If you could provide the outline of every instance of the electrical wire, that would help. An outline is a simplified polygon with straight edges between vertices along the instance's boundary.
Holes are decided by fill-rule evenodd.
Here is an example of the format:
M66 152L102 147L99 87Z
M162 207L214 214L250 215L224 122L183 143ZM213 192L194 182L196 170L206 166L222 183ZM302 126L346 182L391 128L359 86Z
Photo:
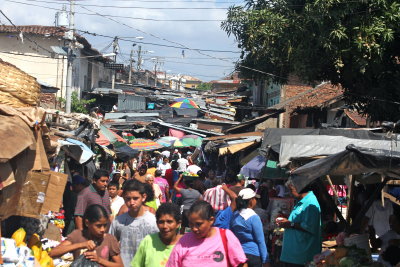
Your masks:
M195 48L189 48L179 44L180 46L169 45L147 42L139 41L127 40L127 38L134 38L132 37L118 37L118 39L124 41L139 44L151 45L164 47L182 49L186 50L199 51L209 52L224 53L241 53L236 51L222 50L205 49ZM81 33L88 34L93 36L97 36L107 38L114 38L114 37L102 34L94 33L84 30L76 29L74 30ZM166 39L160 37L160 38L153 36L151 36L169 42L173 42ZM148 33L141 31L143 33L148 34Z
M35 41L29 38L28 36L24 35L23 36L24 38L33 43L36 44L37 47L39 47L45 51L46 51L51 54L53 53L53 52L45 48L40 45ZM20 34L23 34L21 30L12 22L10 18L9 19L1 9L0 12L9 22Z
M199 19L180 19L182 20L176 19L160 19L146 18L142 18L126 16L112 15L106 14L102 14L103 17L112 18L119 18L135 20L151 21L166 22L221 22L224 20L215 20L209 19L211 20ZM14 3L19 4L31 6L39 7L47 9L60 11L60 9L40 5L21 2L13 0L3 0L5 1ZM83 12L78 12L76 11L73 13L78 14L92 16L97 15ZM87 10L83 5L79 7Z
M127 9L135 9L156 10L228 10L228 8L222 7L149 7L129 6L125 6L105 5L85 4L84 5L84 6L91 7L108 8ZM64 5L67 3L63 3L59 1L52 1L32 0L28 0L31 2L35 2L53 4L59 4ZM75 3L75 5L80 6L83 4L79 4Z

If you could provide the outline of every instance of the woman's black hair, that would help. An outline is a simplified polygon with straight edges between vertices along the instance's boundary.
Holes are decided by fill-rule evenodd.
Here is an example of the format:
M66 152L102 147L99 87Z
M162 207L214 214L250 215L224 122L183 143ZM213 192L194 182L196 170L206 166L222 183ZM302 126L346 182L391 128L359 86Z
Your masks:
M156 170L155 173L155 177L159 177L162 176L162 171L160 170Z
M176 161L172 161L171 164L171 169L175 170L178 169L179 165L180 164Z
M85 223L86 219L87 220L91 223L94 223L98 221L102 218L106 218L108 221L109 217L109 216L107 212L103 206L96 204L95 204L88 206L84 213L83 218L83 226L86 230L87 227Z
M212 216L213 218L214 216L214 211L211 205L207 202L203 200L199 200L192 204L192 205L189 210L189 215L193 213L198 213L201 218L205 220L210 220Z
M236 204L238 212L239 211L248 207L248 206L250 199L246 199L246 200L244 199L240 196L239 195L236 199Z
M123 194L128 193L126 192L136 191L140 194L142 195L146 193L147 195L147 192L145 188L145 184L142 183L136 180L128 180L126 181L125 181L122 188L123 192Z
M181 216L180 207L177 205L173 203L164 203L160 205L156 212L156 216L157 222L160 218L160 217L167 214L172 216L175 220L177 223L181 222Z
M146 195L146 199L145 202L148 202L154 200L155 196L153 188L150 184L146 183L144 185Z

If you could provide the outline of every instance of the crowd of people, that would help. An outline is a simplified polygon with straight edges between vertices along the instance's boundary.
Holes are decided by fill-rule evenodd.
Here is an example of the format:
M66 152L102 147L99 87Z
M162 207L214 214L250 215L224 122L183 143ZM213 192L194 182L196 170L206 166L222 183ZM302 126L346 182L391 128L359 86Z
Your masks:
M152 267L165 266L170 267L191 266L231 266L266 267L271 265L264 230L266 221L260 218L258 211L267 205L263 196L268 184L256 187L252 184L245 185L246 176L233 174L224 179L220 179L191 160L191 150L184 153L176 149L172 151L166 150L161 152L143 153L139 157L118 165L110 172L103 170L96 170L91 184L77 173L72 178L71 193L75 196L69 198L66 213L66 227L63 234L67 238L49 254L55 258L71 251L75 259L81 255L101 266L115 266ZM312 192L306 191L297 193L294 188L289 186L293 194L299 201L289 218L277 221L277 225L286 229L281 259L286 266L303 266L321 251L321 225L319 204Z

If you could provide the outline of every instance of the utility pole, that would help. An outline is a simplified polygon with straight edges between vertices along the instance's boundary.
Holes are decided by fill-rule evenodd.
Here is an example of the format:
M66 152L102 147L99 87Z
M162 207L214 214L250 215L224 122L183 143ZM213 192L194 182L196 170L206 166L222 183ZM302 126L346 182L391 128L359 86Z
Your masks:
M129 73L128 84L131 84L132 82L132 75L133 59L133 49L132 49L130 54L130 58ZM132 45L134 46L137 44Z
M74 42L75 38L74 33L74 0L70 0L69 26L69 29L65 37L65 38L69 40L68 52L67 55L67 68L66 89L66 113L71 113L71 101L72 89L73 77L72 72L73 68L72 68L74 57Z
M113 46L113 53L115 53L114 58L114 63L116 63L116 59L118 51L118 37L116 37L118 36L114 37ZM116 70L114 69L113 68L112 79L112 89L116 88L115 87Z
M157 87L157 71L158 57L156 57L155 62L154 72L155 74L155 82L154 86Z

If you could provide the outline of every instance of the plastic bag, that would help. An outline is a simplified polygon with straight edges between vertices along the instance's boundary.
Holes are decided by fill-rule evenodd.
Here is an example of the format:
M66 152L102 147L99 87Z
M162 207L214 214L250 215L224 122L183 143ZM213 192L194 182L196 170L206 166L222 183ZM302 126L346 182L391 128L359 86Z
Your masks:
M82 254L75 260L73 262L70 266L71 267L97 267L99 266L98 263L90 261L91 260L86 259L84 255Z

